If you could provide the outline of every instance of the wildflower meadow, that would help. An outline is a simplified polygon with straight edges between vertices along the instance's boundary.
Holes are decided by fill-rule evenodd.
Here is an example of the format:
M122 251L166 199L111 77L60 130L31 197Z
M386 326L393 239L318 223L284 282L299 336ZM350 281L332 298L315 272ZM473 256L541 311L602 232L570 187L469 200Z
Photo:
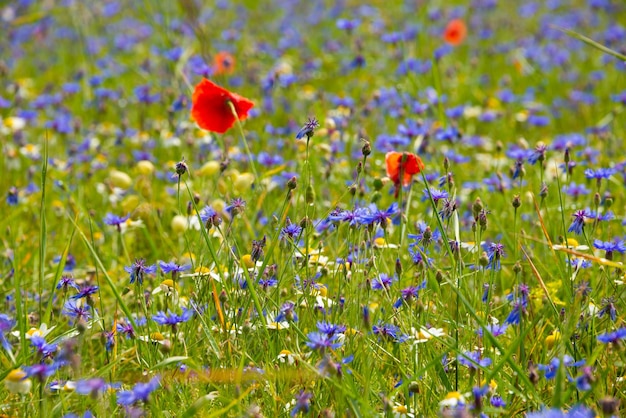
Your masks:
M624 254L626 250L626 5L623 0L436 1L280 0L265 1L13 0L0 2L0 297L0 417L557 417L626 417L626 323Z

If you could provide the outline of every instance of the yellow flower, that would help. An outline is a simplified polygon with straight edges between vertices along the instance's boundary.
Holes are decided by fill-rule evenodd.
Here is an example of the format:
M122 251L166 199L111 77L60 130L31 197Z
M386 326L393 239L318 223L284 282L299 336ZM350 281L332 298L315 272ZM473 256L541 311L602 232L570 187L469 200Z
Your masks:
M556 342L560 340L560 336L561 336L560 332L558 330L554 330L552 333L545 338L545 343L548 349L550 349L554 346Z
M5 386L8 391L12 393L26 394L30 392L32 385L31 380L26 378L26 373L19 368L17 368L8 373L4 381Z

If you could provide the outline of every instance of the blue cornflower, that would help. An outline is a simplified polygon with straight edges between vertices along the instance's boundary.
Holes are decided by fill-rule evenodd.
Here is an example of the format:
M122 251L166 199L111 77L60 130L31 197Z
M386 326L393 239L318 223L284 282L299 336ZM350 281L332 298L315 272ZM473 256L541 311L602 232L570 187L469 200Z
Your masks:
M121 225L127 221L129 219L130 215L122 216L122 217L115 215L111 213L107 213L103 219L103 222L108 225L117 227L118 231L121 231Z
M286 320L290 320L296 322L298 321L298 317L295 311L295 305L292 301L288 301L282 305L279 311L274 320L276 322L281 322Z
M617 315L617 311L615 305L615 301L614 297L602 298L602 308L598 311L597 316L601 319L604 315L608 314L613 322L615 322Z
M603 179L607 179L616 172L614 168L599 168L595 170L591 169L586 169L584 172L585 177L588 179L596 179L598 183Z
M384 339L390 340L394 342L403 342L407 340L408 336L400 333L400 328L392 324L385 323L379 322L378 325L373 326L373 333L378 336Z
M99 393L103 392L108 386L103 378L92 378L88 379L80 380L76 382L75 392L82 395L90 395L93 397L97 397Z
M587 195L592 192L583 184L578 184L574 182L572 182L567 186L563 186L562 190L566 194L575 198L582 196Z
M331 337L337 334L343 334L346 330L346 325L338 325L325 321L317 321L317 327L320 332L330 337Z
M598 341L607 344L611 343L616 344L622 339L626 338L626 327L622 327L617 330L613 332L602 334L597 337Z
M443 201L442 207L440 211L438 213L440 217L444 220L447 220L451 218L453 213L457 210L458 206L458 203L456 199L452 199L445 198Z
M57 350L57 344L48 344L43 337L35 335L31 337L31 344L35 349L36 351L43 359L52 357Z
M308 119L308 120L299 131L296 135L296 139L301 139L305 137L306 136L308 141L313 135L315 130L316 129L320 126L319 123L315 117L311 118Z
M337 341L339 337L338 335L329 335L324 333L318 332L310 332L307 336L309 340L306 343L307 346L313 350L319 350L323 353L327 348L334 349L338 348L343 344Z
M166 315L163 311L156 312L158 313L152 317L153 321L154 321L160 325L167 325L175 327L180 323L189 321L193 316L195 312L191 309L187 309L183 307L182 310L182 315L175 314L169 309Z
M11 351L11 345L5 336L15 325L16 321L9 317L8 315L0 313L0 343L6 351Z
M280 234L280 238L283 239L295 240L299 236L302 231L302 227L296 223L292 223L288 217L285 223L285 227L282 228Z
M141 401L147 402L149 395L160 386L160 379L157 375L147 383L139 383L135 384L131 391L122 391L117 394L117 403L126 406L134 404Z
M414 265L418 265L423 263L429 266L432 262L432 259L428 257L424 258L425 249L419 247L415 245L410 245L408 249L412 261Z
M63 275L59 281L56 287L57 290L62 288L66 291L69 287L71 287L77 290L80 290L79 286L76 284L72 276L67 275Z
M410 242L409 247L420 245L425 248L429 246L432 242L436 242L441 238L441 234L437 228L433 232L428 225L424 221L420 221L417 223L418 233L416 234L408 234L408 238L416 241L411 243Z
M59 368L60 368L61 364L56 362L51 364L41 363L30 366L23 367L23 371L26 373L26 377L33 377L37 378L41 382L47 378L55 374Z
M425 188L424 190L423 188L423 195L421 200L422 202L427 201L431 198L430 197L431 195L434 202L435 202L435 206L437 206L439 201L443 199L448 199L449 195L450 194L446 191L433 188L430 188L430 194L429 193L429 189Z
M592 367L586 366L581 368L582 374L575 378L574 381L578 390L583 391L587 391L592 389L592 384L595 380L592 371Z
M580 405L581 406L576 406L568 411L569 412L564 412L560 409L556 408L549 409L545 409L541 411L535 412L529 412L526 416L526 418L595 418L596 416L595 412L589 409L584 406Z
M374 290L379 290L383 289L388 290L394 282L398 280L396 276L390 276L382 272L378 277L373 278L371 282L371 288Z
M242 213L245 209L247 204L246 201L241 198L238 197L231 200L231 202L227 207L226 205L225 211L229 213L233 216L235 216L238 214Z
M398 206L397 202L395 202L386 210L373 209L369 214L363 217L367 224L377 224L381 226L384 230L388 225L389 221L398 211Z
M89 298L99 290L98 286L87 285L82 287L81 287L77 294L74 295L70 297L70 299L74 299Z
M518 299L517 301L512 304L513 308L505 320L506 323L509 324L516 325L520 323L521 317L524 312L525 314L525 305L524 301Z
M495 407L496 408L503 408L506 406L506 402L499 396L497 395L493 395L490 400L491 406Z
M508 327L508 323L507 325L506 323L501 325L499 324L488 324L485 328L495 337L497 337L505 334ZM480 336L483 336L484 330L484 328L479 328L477 332Z
M70 300L65 303L62 313L74 319L76 324L82 320L87 322L91 317L90 310L90 306L86 304L80 304L79 306L75 300Z
M207 228L211 228L212 226L217 225L216 226L221 224L222 220L219 214L212 207L208 205L201 209L198 213L202 222Z
M611 260L614 252L618 252L622 255L626 250L626 245L624 241L616 238L612 241L605 242L597 239L594 240L593 244L595 248L605 251L605 258Z
M401 306L403 301L409 303L413 300L417 299L419 295L419 291L426 287L426 279L418 286L410 286L401 290L401 297L395 302L393 306L397 309Z
M528 155L527 160L529 164L533 165L538 161L544 161L545 159L545 154L547 150L547 146L545 144L541 143L539 143L532 152Z
M311 400L314 394L301 390L299 394L296 397L296 403L293 409L291 410L290 415L292 417L296 416L299 412L308 413L310 409Z
M568 232L572 232L578 235L582 234L585 222L585 218L590 218L590 212L586 210L576 210L572 216L573 218L572 222L568 228Z
M173 273L177 273L186 271L190 269L192 267L189 264L181 266L174 262L167 263L163 261L158 261L159 265L164 274Z
M336 22L336 27L339 29L344 30L349 33L351 33L354 29L358 27L361 23L359 19L352 19L354 20L340 18Z
M571 356L567 355L563 355L563 362L557 357L553 358L548 365L539 364L537 365L538 369L544 371L546 379L550 380L556 377L559 368L562 363L565 367L577 367L585 365L585 359L575 362Z
M501 266L500 262L501 258L505 257L504 245L500 243L490 243L487 248L487 254L489 262L486 267L488 269L500 270Z
M157 269L155 264L151 265L146 265L145 259L141 258L136 260L131 266L125 266L124 269L126 272L130 274L130 282L132 285L136 280L138 285L143 284L145 274L155 274Z
M116 326L116 331L117 333L125 335L127 339L134 338L135 338L135 333L134 329L130 323L129 321L125 322L118 322ZM139 325L139 323L136 324Z
M493 361L489 358L481 358L481 354L477 351L473 351L471 352L467 352L460 354L457 358L458 362L472 370L476 370L480 367L488 367Z
M116 332L114 331L103 331L102 335L105 341L105 347L107 351L110 351L115 345L115 336Z
M266 279L260 278L258 284L265 290L266 290L270 287L274 287L278 284L278 280L274 277L270 277Z

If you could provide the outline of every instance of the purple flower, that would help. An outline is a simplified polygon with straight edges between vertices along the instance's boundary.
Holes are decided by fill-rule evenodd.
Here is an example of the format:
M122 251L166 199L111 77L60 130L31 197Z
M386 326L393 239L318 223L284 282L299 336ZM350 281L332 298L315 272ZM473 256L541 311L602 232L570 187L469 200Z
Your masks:
M400 333L400 328L392 324L385 323L379 322L378 324L373 326L373 333L381 338L389 340L398 343L406 341L408 338L408 336Z
M378 277L372 279L371 284L371 288L374 290L379 290L383 289L388 290L395 281L397 281L397 277L388 275L382 272Z
M307 346L313 350L318 350L324 352L327 348L334 349L339 348L342 344L341 342L337 342L338 335L334 335L330 336L326 334L319 332L312 332L307 335L309 341L305 342Z
M0 313L0 343L6 351L11 351L11 345L5 336L15 325L16 321L10 318L8 315Z
M35 349L38 354L44 359L47 358L51 358L57 350L57 344L48 344L43 337L35 335L31 337L31 344Z
M229 213L233 216L237 216L236 215L241 213L245 210L246 206L246 201L241 198L234 198L233 200L232 198L230 205L228 205L225 209L225 211Z
M586 210L578 210L572 215L573 219L571 224L568 229L568 232L572 232L578 235L582 234L583 229L585 220L585 218L590 218L590 213Z
M109 213L107 213L103 219L103 222L108 225L117 227L118 231L121 231L121 225L126 222L129 218L131 216L127 215L122 217Z
M153 321L154 321L160 325L168 325L174 327L178 325L179 323L186 322L193 317L194 313L193 309L187 309L183 307L182 310L182 315L175 314L170 309L166 315L162 310L152 317Z
M346 330L346 325L338 325L325 321L317 321L317 327L320 332L330 337L331 337L337 334L343 334Z
M55 363L49 364L42 363L38 364L34 364L33 366L28 366L23 368L24 372L26 373L26 377L34 377L41 381L45 380L46 378L51 376L55 374L61 365L59 363Z
M134 263L130 266L125 266L124 269L126 272L130 274L130 282L132 285L136 280L138 285L143 284L145 274L154 274L156 271L156 265L146 265L145 259L140 259L136 259Z
M541 411L535 412L531 412L526 415L526 418L595 418L596 415L595 412L583 406L576 406L567 412L563 412L562 410L557 408L549 409L545 409Z
M189 270L191 267L191 265L179 265L173 262L167 263L163 261L159 261L159 265L164 274L175 273L183 272Z
M101 378L92 378L90 379L80 380L76 382L75 392L82 395L90 395L95 398L99 393L104 391L107 387L105 380Z
M500 261L501 258L505 257L504 245L500 243L490 243L487 248L487 254L489 262L486 267L488 269L500 270L501 266Z
M489 324L485 327L487 331L493 335L494 337L498 337L499 336L504 335L508 327L508 323L507 325L506 323L501 325L497 324ZM483 336L484 329L480 328L477 332L480 336Z
M481 358L479 351L474 351L470 352L466 352L462 354L457 357L458 362L472 370L476 370L480 367L484 368L489 366L493 361L489 358Z
M220 225L222 221L220 216L212 207L207 205L199 211L199 215L202 222L205 226L206 225L208 229L214 225Z
M63 275L59 281L56 287L56 289L61 289L62 287L65 291L70 287L71 287L77 290L80 290L79 286L77 285L72 277L68 275Z
M302 390L296 397L296 403L293 409L291 410L290 415L292 417L296 416L299 412L308 413L310 409L311 400L313 396L311 393Z
M575 362L571 356L564 354L562 363L558 357L553 358L548 365L539 364L537 365L538 369L544 371L546 379L550 380L556 377L559 368L561 364L567 367L577 367L581 366L585 364L585 359Z
M316 129L320 126L319 123L315 117L311 118L308 119L308 120L299 131L296 135L296 139L301 139L305 137L306 136L308 141L313 135L315 130Z
M122 391L117 394L117 404L128 406L140 402L140 401L147 402L150 394L160 386L160 379L157 375L147 383L139 383L135 384L131 391Z
M285 227L281 228L280 237L282 239L288 239L293 240L299 236L302 230L302 227L295 223L292 223L288 217L285 223Z
M626 246L624 241L616 238L612 241L605 242L597 239L593 242L594 247L600 250L605 251L605 258L612 260L614 252L618 252L622 255L626 250Z
M86 285L81 288L78 293L70 297L70 299L74 299L89 298L99 290L99 287L97 286Z
M611 343L614 344L618 343L622 339L626 338L626 327L622 327L617 330L613 332L602 334L597 337L598 341L607 344Z
M74 319L76 324L81 321L86 321L91 318L90 309L91 309L89 305L85 304L78 305L75 300L70 300L65 303L62 313Z

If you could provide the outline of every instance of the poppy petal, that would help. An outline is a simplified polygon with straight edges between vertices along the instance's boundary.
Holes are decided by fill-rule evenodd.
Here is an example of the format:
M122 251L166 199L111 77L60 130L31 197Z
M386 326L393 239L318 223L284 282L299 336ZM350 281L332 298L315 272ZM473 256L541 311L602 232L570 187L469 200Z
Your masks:
M192 98L192 103L191 116L197 123L200 128L210 131L220 133L224 133L234 125L236 119L229 104L230 101L233 105L239 121L247 118L248 112L254 105L254 103L239 95L231 92L217 85L204 78L195 88Z

